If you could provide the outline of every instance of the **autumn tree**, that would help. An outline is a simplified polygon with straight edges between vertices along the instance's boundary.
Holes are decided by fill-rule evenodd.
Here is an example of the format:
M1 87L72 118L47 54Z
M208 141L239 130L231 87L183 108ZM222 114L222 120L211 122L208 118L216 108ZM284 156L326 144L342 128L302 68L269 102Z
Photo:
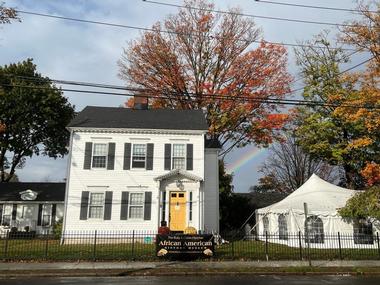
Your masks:
M366 179L368 185L380 184L380 160L379 156L380 150L380 92L379 88L380 70L380 4L377 0L371 7L367 2L360 2L357 8L361 17L357 20L350 21L341 31L341 39L342 41L355 47L359 52L364 52L370 55L372 59L368 62L365 69L349 76L351 80L356 87L356 92L353 93L344 100L344 105L356 104L362 108L350 109L344 106L337 109L336 114L348 122L353 123L361 123L364 130L356 147L364 152L370 149L372 155L368 157L364 167L361 172L362 176ZM375 11L372 6L375 6Z
M16 169L24 166L26 158L35 155L46 155L54 158L61 157L67 153L67 146L69 134L65 127L73 117L74 113L73 107L69 104L66 98L62 96L62 92L52 84L49 78L41 76L37 71L31 59L14 64L0 66L0 123L3 127L0 133L0 182L7 182L11 181L15 174Z
M5 7L5 3L4 2L0 2L0 24L7 24L11 23L12 20L20 20L15 9L13 8Z
M349 76L341 72L340 65L347 62L347 58L342 49L331 48L330 43L326 40L327 34L321 34L311 43L315 46L305 46L296 50L297 62L301 69L305 84L303 95L305 99L318 102L321 104L297 108L295 112L296 135L298 143L302 146L303 150L314 158L323 160L329 164L341 167L344 172L344 179L340 185L356 189L364 187L365 182L360 172L364 167L367 160L372 157L375 150L369 147L363 139L366 133L363 122L359 120L355 121L346 119L338 113L342 106L347 107L347 112L355 112L355 107L346 105L348 98L354 98L358 93L355 81Z
M301 186L310 178L312 174L316 174L324 180L334 182L339 174L339 171L321 159L319 158L315 158L303 150L301 146L297 143L296 139L293 135L287 134L285 140L273 144L269 149L270 154L268 158L263 164L260 170L264 175L259 181L259 184L252 190L258 192L268 191L288 192L292 192Z
M288 92L291 78L287 71L287 52L283 46L261 42L257 45L261 32L252 20L238 15L238 9L232 9L226 14L220 15L212 12L214 5L203 0L188 0L179 12L154 25L151 31L147 31L137 40L130 42L119 61L120 70L119 75L128 85L137 89L134 94L149 97L151 106L158 108L203 109L210 127L209 132L211 137L219 140L224 148L223 155L235 147L242 147L248 144L268 145L287 116L278 114L278 104L265 103L265 99L280 99ZM220 96L230 96L230 101ZM238 97L250 98L248 102Z

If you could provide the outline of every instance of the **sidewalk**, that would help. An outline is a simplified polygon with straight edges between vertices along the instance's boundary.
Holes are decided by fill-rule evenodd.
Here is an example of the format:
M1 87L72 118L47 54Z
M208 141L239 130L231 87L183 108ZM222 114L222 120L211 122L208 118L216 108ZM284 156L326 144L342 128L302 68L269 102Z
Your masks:
M309 267L308 261L263 261L259 262L253 261L248 262L238 261L223 261L219 262L211 261L182 262L178 261L152 262L75 262L67 263L63 262L47 263L0 263L0 277L45 276L106 276L169 275L198 275L221 274L338 274L380 274L380 261L372 261L312 261L312 267Z

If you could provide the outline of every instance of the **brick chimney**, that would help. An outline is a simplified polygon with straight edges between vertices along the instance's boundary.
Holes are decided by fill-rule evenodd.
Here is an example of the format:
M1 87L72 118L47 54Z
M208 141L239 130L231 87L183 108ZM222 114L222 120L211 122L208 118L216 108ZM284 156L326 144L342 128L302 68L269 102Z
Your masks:
M138 110L147 110L148 108L148 97L138 96L134 96L134 104L133 109Z

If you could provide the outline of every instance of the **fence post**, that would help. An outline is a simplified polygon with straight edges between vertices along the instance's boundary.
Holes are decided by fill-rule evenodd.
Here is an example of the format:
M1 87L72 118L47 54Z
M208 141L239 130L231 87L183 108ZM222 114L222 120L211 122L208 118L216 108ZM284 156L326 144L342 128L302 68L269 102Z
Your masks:
M135 249L134 248L135 244L134 246L135 242L135 230L133 230L132 233L132 258L134 258L134 251Z
M380 257L380 245L379 234L377 231L376 235L377 233L377 241L378 249L379 259Z
M93 252L93 259L95 262L96 258L96 253L97 237L97 230L95 230L94 237Z
M45 239L45 254L44 252L45 259L48 259L48 247L49 235L47 231Z
M266 258L267 262L269 260L269 256L268 243L268 233L266 230L265 235L265 250Z
M302 247L301 235L301 231L298 232L299 248L300 259L301 261L303 260Z
M339 252L339 256L342 261L342 252L341 241L340 232L338 232L338 238Z

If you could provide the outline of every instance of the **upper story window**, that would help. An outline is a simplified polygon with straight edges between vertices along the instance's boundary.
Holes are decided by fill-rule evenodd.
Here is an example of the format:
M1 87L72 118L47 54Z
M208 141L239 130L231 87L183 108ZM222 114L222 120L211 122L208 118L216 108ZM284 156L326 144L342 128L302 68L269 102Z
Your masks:
M92 167L95 168L106 168L107 162L107 152L108 154L107 144L99 143L94 143L93 150L92 163Z
M88 218L99 218L97 219L103 218L104 200L104 193L90 193L89 209L89 213Z
M186 159L185 144L173 144L172 166L172 169L186 169Z
M133 144L132 159L132 168L145 168L146 166L146 144Z
M144 217L144 193L130 193L129 214L129 218L132 219L143 219Z

